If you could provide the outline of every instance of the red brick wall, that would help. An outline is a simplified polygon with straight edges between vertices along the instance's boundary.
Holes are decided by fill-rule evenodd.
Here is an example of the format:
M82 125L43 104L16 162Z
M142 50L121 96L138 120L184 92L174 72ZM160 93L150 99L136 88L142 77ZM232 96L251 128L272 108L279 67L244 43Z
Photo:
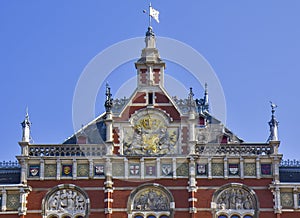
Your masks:
M167 99L167 95L166 97L163 93L157 93L156 91L155 95L156 97L155 102L158 103L169 103L170 102L168 98Z
M141 92L137 92L137 93L134 97L132 101L132 103L146 103L146 98L145 100L146 93Z

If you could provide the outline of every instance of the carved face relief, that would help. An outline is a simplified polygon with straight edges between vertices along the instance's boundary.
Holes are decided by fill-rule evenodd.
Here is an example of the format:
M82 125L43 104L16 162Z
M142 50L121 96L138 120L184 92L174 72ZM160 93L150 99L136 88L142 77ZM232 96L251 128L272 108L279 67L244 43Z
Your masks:
M177 141L178 132L178 128L169 128L165 120L161 118L158 114L152 112L151 114L147 113L142 113L138 115L133 120L133 128L129 128L125 129L124 142L123 141L124 151L124 155L160 155L168 153L173 153L175 149L174 148Z

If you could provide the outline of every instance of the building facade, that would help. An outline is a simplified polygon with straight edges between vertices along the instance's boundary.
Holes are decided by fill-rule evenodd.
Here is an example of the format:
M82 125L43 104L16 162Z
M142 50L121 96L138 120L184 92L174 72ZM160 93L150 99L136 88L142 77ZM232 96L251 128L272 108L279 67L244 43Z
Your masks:
M268 141L263 143L248 143L239 138L209 112L208 88L205 84L204 98L195 100L192 87L185 100L170 96L164 87L164 72L166 64L159 54L153 29L149 27L145 37L145 47L142 51L141 58L135 62L137 86L131 97L114 100L109 85L106 88L105 112L83 127L61 144L30 144L30 131L31 125L28 114L22 124L23 136L20 144L21 154L17 156L18 165L10 164L0 167L1 183L1 208L0 217L53 218L168 218L196 217L207 218L292 218L300 217L299 200L300 185L299 164L294 162L282 164L282 155L278 151L280 143L277 133L278 123L275 117L275 105L272 105L272 116L270 122L270 136Z

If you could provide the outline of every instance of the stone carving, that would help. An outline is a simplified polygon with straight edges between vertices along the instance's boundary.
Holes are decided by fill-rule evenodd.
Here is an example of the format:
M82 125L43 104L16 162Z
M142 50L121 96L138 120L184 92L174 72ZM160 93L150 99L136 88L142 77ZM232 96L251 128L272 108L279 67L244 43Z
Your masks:
M69 189L63 189L57 191L50 196L48 202L47 208L47 212L50 214L57 214L66 213L74 215L79 214L84 214L86 210L86 200L84 196L82 194L75 190Z
M160 155L174 153L175 147L177 140L177 128L167 128L163 121L157 118L147 115L140 118L135 124L133 129L126 129L124 132L124 155Z
M293 197L293 193L288 193L282 192L281 195L281 199L282 207L285 208L292 208L294 206Z
M254 206L254 200L252 195L247 191L243 189L239 188L229 188L227 189L226 189L220 193L217 199L217 205L218 209L226 210L230 209L235 210L250 210L255 209Z
M254 163L245 163L244 166L244 175L247 176L256 176L256 164Z
M171 208L169 206L170 204L168 198L165 194L158 190L149 188L144 191L143 191L136 196L134 200L133 208L134 210L149 211L167 211Z

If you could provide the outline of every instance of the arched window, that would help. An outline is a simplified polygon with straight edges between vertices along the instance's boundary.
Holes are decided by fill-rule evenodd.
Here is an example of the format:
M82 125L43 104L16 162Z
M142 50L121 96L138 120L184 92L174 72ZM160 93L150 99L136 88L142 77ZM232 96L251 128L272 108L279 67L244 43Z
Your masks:
M242 218L238 215L232 215L231 218Z
M148 215L147 218L156 218L156 216L152 215Z
M158 218L168 218L170 217L166 215L162 215Z
M141 215L138 215L134 216L134 218L143 218L143 216Z
M88 218L89 210L89 203L90 201L85 191L78 187L70 184L62 184L64 185L59 185L55 187L48 192L44 198L42 202L42 211L43 217L54 218L59 218L57 217L66 218Z
M218 218L229 218L225 215L219 215Z
M242 218L252 218L254 217L250 215L246 215Z

